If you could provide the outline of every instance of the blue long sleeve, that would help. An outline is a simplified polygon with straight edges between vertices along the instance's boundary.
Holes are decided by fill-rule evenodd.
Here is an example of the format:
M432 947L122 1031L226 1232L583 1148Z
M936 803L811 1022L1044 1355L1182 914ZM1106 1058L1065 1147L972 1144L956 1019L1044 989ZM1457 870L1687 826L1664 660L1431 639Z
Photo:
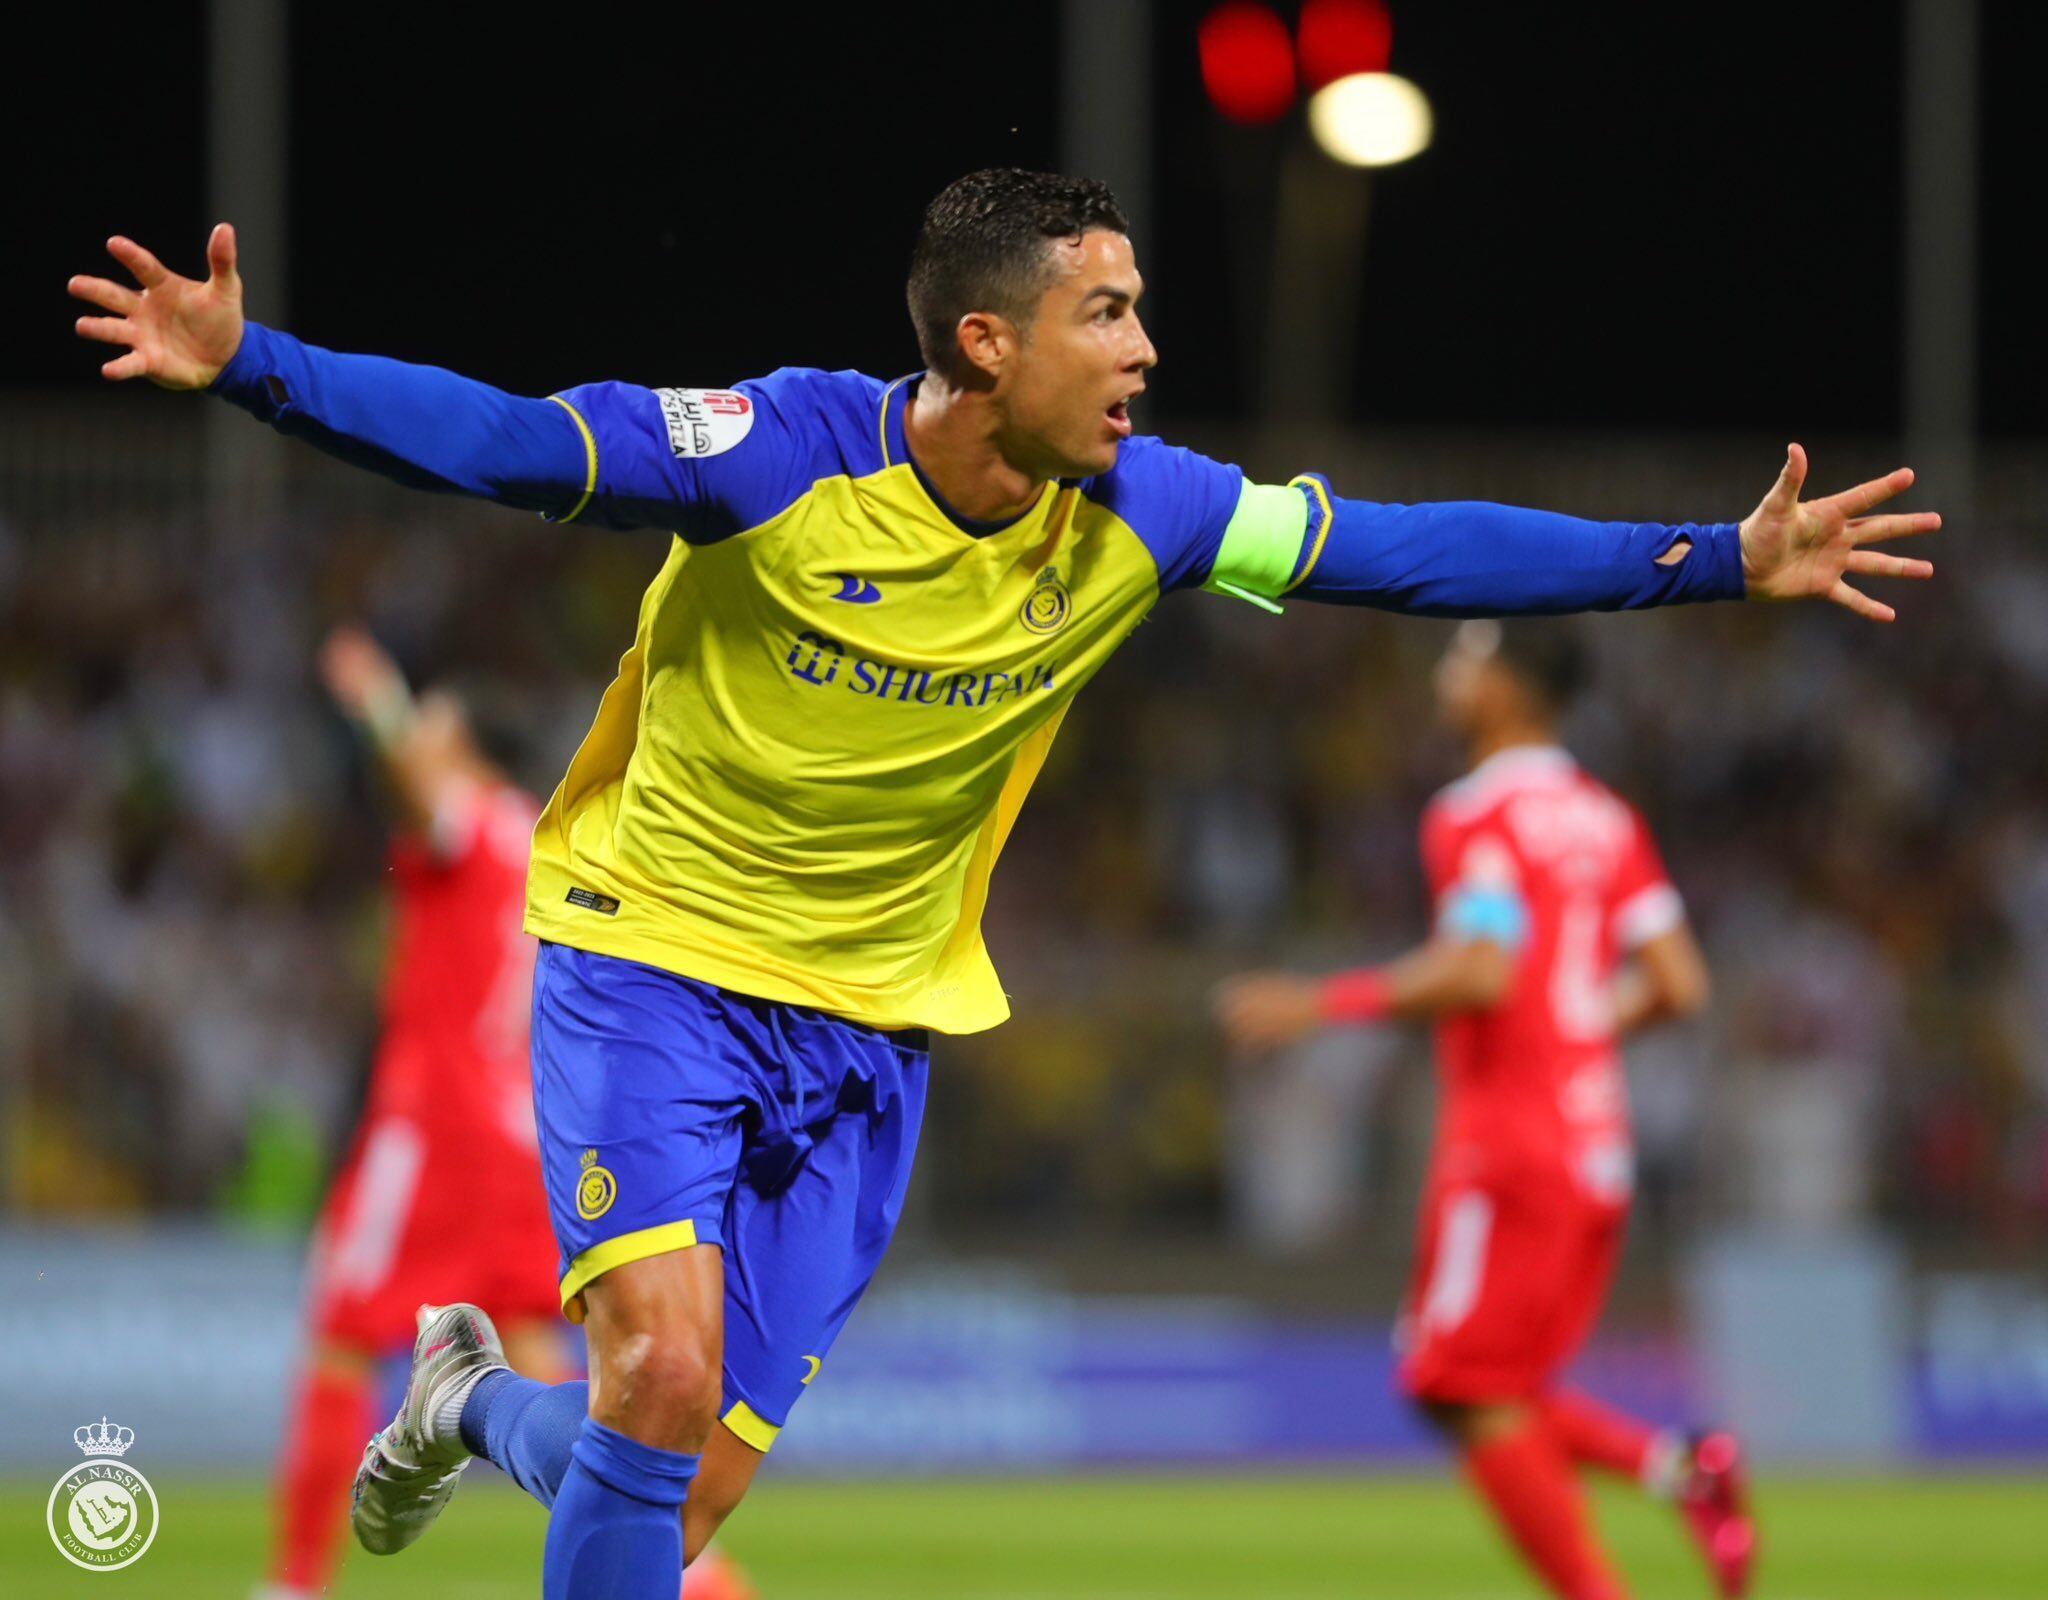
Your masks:
M444 370L377 357L330 352L250 322L237 353L213 383L211 391L285 433L411 487L483 497L506 505L560 515L575 507L590 486L591 457L573 415L554 401L518 397Z
M1307 571L1290 592L1306 599L1444 617L1493 616L1626 609L1745 597L1738 525L1594 522L1548 512L1477 502L1447 502L1409 506L1321 497L1311 492L1311 524L1303 558ZM1657 561L1683 540L1691 543L1690 553L1667 565Z

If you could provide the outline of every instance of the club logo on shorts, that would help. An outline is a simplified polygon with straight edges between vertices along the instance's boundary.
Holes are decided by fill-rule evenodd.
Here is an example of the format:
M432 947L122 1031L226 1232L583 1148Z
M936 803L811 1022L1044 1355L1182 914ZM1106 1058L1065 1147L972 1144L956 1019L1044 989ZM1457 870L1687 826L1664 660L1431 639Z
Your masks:
M1049 567L1042 571L1035 586L1020 608L1019 620L1026 629L1034 634L1049 635L1063 627L1071 614L1072 598L1056 571Z
M598 1153L595 1148L587 1148L581 1158L582 1172L576 1189L576 1206L579 1216L585 1221L594 1221L607 1213L616 1199L617 1187L613 1172L598 1163Z
M133 1430L103 1419L76 1429L72 1438L88 1459L63 1474L52 1489L46 1509L46 1526L59 1551L75 1565L92 1571L113 1571L130 1565L147 1552L157 1532L159 1513L154 1491L142 1474L120 1461L136 1439Z

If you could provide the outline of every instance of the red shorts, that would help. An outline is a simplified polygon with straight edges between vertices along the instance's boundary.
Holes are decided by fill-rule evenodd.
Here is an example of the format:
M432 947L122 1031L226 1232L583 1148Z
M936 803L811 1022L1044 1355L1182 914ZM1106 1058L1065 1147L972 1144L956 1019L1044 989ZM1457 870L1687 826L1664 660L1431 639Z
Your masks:
M315 1239L310 1278L310 1316L317 1336L386 1353L412 1342L418 1305L465 1299L503 1321L558 1317L557 1253L547 1214L537 1154L511 1150L481 1158L474 1137L437 1136L403 1117L380 1117L366 1123L324 1206Z
M1561 1174L1493 1178L1482 1172L1434 1177L1424 1201L1416 1265L1398 1337L1401 1349L1399 1380L1404 1391L1419 1399L1471 1404L1532 1398L1546 1391L1577 1352L1599 1317L1619 1257L1627 1222L1627 1204L1593 1199Z

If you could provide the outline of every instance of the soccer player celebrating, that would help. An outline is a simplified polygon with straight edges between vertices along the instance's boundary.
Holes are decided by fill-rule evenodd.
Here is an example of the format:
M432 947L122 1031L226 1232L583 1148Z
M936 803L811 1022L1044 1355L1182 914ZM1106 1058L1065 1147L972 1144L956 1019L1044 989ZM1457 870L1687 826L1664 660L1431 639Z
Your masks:
M1724 1596L1744 1593L1756 1548L1733 1439L1720 1433L1695 1441L1650 1428L1558 1382L1598 1315L1623 1240L1633 1161L1618 1038L1634 1029L1695 1013L1707 998L1707 971L1643 819L1575 764L1557 741L1557 719L1583 678L1583 652L1568 623L1471 621L1458 630L1435 678L1440 713L1468 742L1472 770L1434 799L1422 823L1422 852L1436 911L1432 938L1393 963L1318 980L1277 973L1247 974L1220 987L1218 1016L1236 1046L1269 1050L1330 1024L1430 1018L1436 1025L1441 1100L1414 1280L1401 1325L1403 1388L1457 1446L1469 1474L1518 1549L1554 1592L1568 1600L1619 1600L1625 1591L1597 1542L1573 1473L1580 1464L1623 1473L1680 1505Z
M279 1477L270 1598L321 1594L331 1574L342 1512L370 1425L376 1362L409 1342L420 1302L472 1298L504 1319L504 1347L524 1369L565 1377L552 1270L553 1254L531 1106L527 1040L534 944L521 930L528 842L539 804L515 787L484 753L461 701L442 691L415 700L396 664L366 633L347 627L330 634L319 656L319 673L337 705L361 728L374 754L397 824L388 855L397 915L368 1104L352 1151L322 1210L311 1272L310 1313L313 1342L293 1405Z
M1427 613L1482 615L1818 595L1879 620L1892 612L1847 582L1854 574L1925 577L1931 568L1866 546L1938 525L1932 514L1870 514L1912 481L1904 469L1831 498L1800 502L1806 457L1793 446L1777 484L1743 524L1600 523L1482 504L1401 507L1344 499L1318 478L1259 485L1234 468L1135 434L1130 410L1157 358L1137 311L1142 286L1122 212L1099 183L999 169L961 178L931 202L913 252L907 297L926 371L893 381L795 368L725 390L600 383L530 400L439 370L317 349L244 319L232 229L214 229L206 280L181 278L129 239L109 243L140 286L74 278L71 289L107 314L79 319L83 336L126 347L103 373L215 393L287 433L408 484L487 497L564 521L675 531L619 672L535 833L526 926L540 938L531 1053L564 1308L587 1325L593 1383L564 1452L562 1393L503 1370L466 1310L423 1335L406 1405L358 1484L380 1527L413 1537L446 1500L448 1466L479 1450L553 1503L543 1585L548 1596L673 1596L679 1569L737 1503L874 1272L900 1215L926 1092L929 1033L985 1030L1007 1010L978 928L993 865L1071 699L1166 593L1207 588L1275 609L1282 595Z

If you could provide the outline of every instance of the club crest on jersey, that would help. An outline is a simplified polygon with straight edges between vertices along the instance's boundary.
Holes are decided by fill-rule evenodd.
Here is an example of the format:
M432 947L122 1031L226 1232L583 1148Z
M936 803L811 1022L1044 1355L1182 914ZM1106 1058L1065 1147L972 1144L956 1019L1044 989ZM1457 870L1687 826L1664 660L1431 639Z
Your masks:
M616 1180L610 1170L598 1163L598 1152L593 1148L586 1148L581 1159L582 1171L576 1190L576 1206L578 1214L583 1220L593 1221L603 1216L613 1205L617 1192Z
M661 409L673 455L683 459L699 459L719 455L739 445L752 429L755 413L753 402L746 396L729 390L662 388L654 391Z
M1034 634L1048 635L1058 631L1068 621L1072 608L1071 595L1056 571L1049 567L1040 573L1037 582L1020 609L1019 620L1026 629Z

